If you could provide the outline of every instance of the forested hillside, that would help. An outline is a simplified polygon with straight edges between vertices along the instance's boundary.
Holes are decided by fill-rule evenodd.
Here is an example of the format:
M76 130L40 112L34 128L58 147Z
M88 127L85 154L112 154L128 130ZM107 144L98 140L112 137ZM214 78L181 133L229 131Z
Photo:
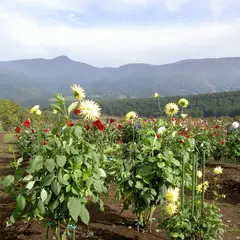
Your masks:
M10 100L5 100L0 98L0 132L3 131L12 131L16 126L21 124L25 119L31 118L31 122L39 121L37 117L30 113L29 109L25 108ZM53 122L54 118L53 115L46 111L44 112L43 110L42 115L42 119L45 121L49 122Z
M239 115L240 115L240 91L236 91L232 92L228 92L209 94L205 94L186 96L180 96L168 97L160 98L162 112L160 114L163 115L164 114L163 110L165 105L169 102L176 102L183 97L188 99L190 103L187 111L191 116L196 117L224 116L229 116L233 117ZM156 99L152 98L147 98L143 99L128 99L118 100L98 101L102 108L102 113L110 115L121 116L125 115L129 111L134 110L141 116L149 117L152 116L159 116L158 104Z

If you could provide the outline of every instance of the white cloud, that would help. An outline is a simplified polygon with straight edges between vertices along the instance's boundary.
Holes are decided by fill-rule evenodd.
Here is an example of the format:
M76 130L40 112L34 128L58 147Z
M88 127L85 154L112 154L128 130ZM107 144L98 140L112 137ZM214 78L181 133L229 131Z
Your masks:
M38 0L8 0L7 4L0 5L0 60L6 60L24 58L31 58L40 57L51 58L64 54L75 60L86 62L98 66L116 66L131 62L142 62L156 64L160 64L188 58L222 57L227 56L236 56L240 55L239 43L240 39L240 23L236 21L221 23L208 22L189 25L181 25L143 26L139 25L124 27L120 25L116 25L112 27L93 27L89 28L83 23L77 27L70 26L56 21L62 10L69 11L65 17L73 23L80 21L75 11L86 11L87 7L92 4L96 4L97 0L50 0L46 1ZM230 6L221 0L203 0L201 3L195 0L99 0L98 4L107 9L118 11L123 11L137 5L142 6L146 6L150 4L164 4L166 8L173 12L177 11L188 4L203 4L206 8L210 9L218 15ZM52 20L48 20L49 24L33 18L25 8L22 12L18 10L19 5L13 3L20 3L24 6L39 7L42 11L51 9L56 18ZM230 0L237 5L240 0Z
M187 3L191 2L193 0L164 0L164 5L169 11L174 12L178 10L182 7Z
M240 23L236 23L216 24L212 23L200 24L192 26L148 27L129 27L95 28L78 28L67 26L62 24L46 25L41 25L15 13L7 15L1 17L6 21L0 21L0 52L1 60L42 57L52 58L58 55L67 55L71 58L99 66L115 66L131 62L142 62L156 64L175 61L185 58L199 58L210 57L233 56L240 55L240 50L238 47L240 39Z
M219 17L223 11L232 8L230 9L235 9L235 10L240 8L240 0L227 0L229 1L223 0L209 0L208 3L209 8L212 10L213 14L217 17Z

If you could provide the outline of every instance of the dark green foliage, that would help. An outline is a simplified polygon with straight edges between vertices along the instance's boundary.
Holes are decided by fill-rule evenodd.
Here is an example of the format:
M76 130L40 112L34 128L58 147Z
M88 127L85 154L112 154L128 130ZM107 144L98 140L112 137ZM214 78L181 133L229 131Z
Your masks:
M240 104L239 106L240 98L240 91L233 92L226 92L210 94L205 94L186 96L165 97L160 99L162 112L160 114L164 116L164 107L167 103L171 102L175 102L177 103L179 99L183 97L188 99L190 104L187 109L188 114L193 117L208 117L215 116L213 117L227 116L234 117L240 115ZM123 116L128 112L133 110L137 112L140 116L149 117L153 116L158 117L159 115L157 100L153 98L147 98L143 99L134 99L112 100L106 100L98 101L102 108L102 112L109 115L114 116Z
M31 122L35 122L37 118L37 116L30 113L30 110L22 107L16 103L11 100L5 100L0 98L0 131L11 131L16 128L16 126L21 124L25 119L31 118ZM50 113L44 110L43 115L43 120L46 122L50 123L54 121L54 116Z

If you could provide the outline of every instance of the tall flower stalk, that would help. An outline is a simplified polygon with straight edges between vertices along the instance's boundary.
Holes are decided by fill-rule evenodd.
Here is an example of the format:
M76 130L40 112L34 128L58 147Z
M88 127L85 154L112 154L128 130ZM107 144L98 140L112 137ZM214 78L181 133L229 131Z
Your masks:
M192 217L194 217L195 213L195 199L196 193L195 195L196 191L196 172L197 156L195 155L193 156L192 167L192 207L191 211L192 213Z
M201 198L201 212L202 218L203 220L204 212L204 203L205 197L204 190L205 174L205 152L203 152L202 161L202 185L203 183Z

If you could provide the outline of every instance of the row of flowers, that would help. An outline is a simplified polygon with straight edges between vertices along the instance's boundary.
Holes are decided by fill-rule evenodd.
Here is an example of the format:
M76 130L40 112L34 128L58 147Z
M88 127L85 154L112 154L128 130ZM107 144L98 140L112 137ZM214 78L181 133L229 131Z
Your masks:
M24 159L29 158L29 167L26 171L19 160L16 165L16 176L10 175L4 180L5 189L16 195L16 210L10 218L8 224L12 223L20 217L28 221L33 220L41 220L48 226L47 231L52 226L56 227L57 239L61 239L61 235L66 236L70 226L74 226L72 230L73 240L75 236L75 231L79 218L87 225L90 217L87 208L87 202L98 202L102 211L104 207L101 197L112 183L116 184L116 198L124 202L124 208L132 209L137 218L137 229L143 227L150 231L155 209L159 206L164 206L166 215L160 220L160 227L167 229L171 234L171 238L187 239L195 235L204 234L213 237L220 236L221 220L218 214L219 210L213 205L206 205L203 194L209 184L205 180L205 155L210 156L214 145L208 137L211 135L216 137L210 129L202 129L198 126L187 125L187 115L185 111L189 103L186 99L181 99L177 103L170 103L165 106L165 111L170 119L143 119L134 111L127 113L124 121L118 122L113 119L108 119L104 124L100 119L100 106L93 101L85 99L86 95L83 89L77 85L72 85L72 91L75 99L68 107L62 94L56 94L56 102L52 104L53 112L57 116L58 122L51 126L42 122L40 106L36 105L30 111L39 118L38 124L33 126L29 118L16 128L17 142ZM194 224L189 227L183 225L180 233L176 235L175 220L179 220L184 213L184 218L189 218ZM192 190L192 201L185 202L185 188ZM208 231L214 221L218 221L216 230L210 233ZM208 219L209 226L202 228L203 219ZM60 224L66 224L65 232L60 233ZM216 176L221 173L222 168L217 168L213 170ZM79 116L79 120L74 122L71 118L73 114ZM160 109L160 95L155 94L158 104ZM214 131L219 131L223 126L218 126ZM196 226L202 230L194 233ZM201 175L201 180L197 181L196 177ZM211 206L216 209L209 213ZM233 134L238 134L236 128ZM177 116L180 107L180 114ZM196 201L200 201L199 206ZM198 209L202 214L198 214Z

